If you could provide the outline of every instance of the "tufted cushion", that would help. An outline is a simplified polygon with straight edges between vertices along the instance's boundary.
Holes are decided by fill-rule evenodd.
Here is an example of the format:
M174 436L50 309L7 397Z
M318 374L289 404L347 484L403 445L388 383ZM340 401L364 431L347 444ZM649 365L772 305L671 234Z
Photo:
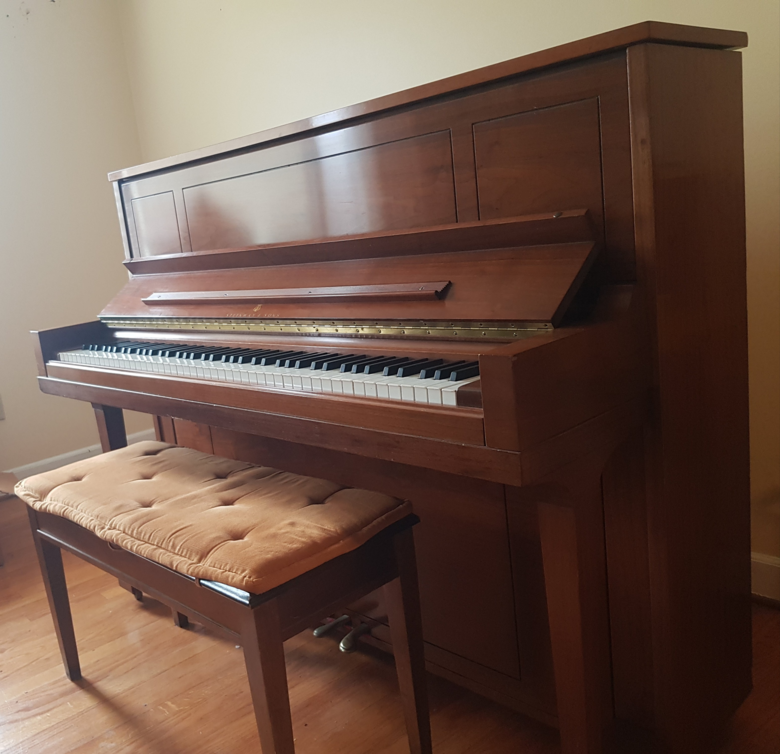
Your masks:
M113 544L190 576L219 582L260 594L363 544L383 528L411 513L410 504L383 494L343 487L331 482L208 455L194 450L149 440L22 480L14 492L34 509L65 517Z

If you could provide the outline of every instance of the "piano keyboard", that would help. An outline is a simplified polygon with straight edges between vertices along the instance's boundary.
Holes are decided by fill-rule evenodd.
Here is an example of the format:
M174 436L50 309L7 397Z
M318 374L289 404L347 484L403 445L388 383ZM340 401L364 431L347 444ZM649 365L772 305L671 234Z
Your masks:
M162 375L201 379L245 385L286 389L296 391L317 392L448 406L457 406L456 394L460 388L479 379L478 362L326 352L315 353L289 350L257 349L132 342L121 342L109 345L86 345L81 349L63 352L57 355L61 362L104 368L124 369Z

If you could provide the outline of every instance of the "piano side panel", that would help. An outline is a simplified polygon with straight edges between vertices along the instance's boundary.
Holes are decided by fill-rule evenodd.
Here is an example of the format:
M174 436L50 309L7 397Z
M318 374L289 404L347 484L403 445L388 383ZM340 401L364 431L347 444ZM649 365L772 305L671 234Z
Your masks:
M656 718L659 731L677 753L709 750L709 741L751 690L749 442L744 169L740 54L733 52L642 44L629 50L637 199L637 248L641 284L646 288L653 355L653 420L648 433L648 535L654 650Z

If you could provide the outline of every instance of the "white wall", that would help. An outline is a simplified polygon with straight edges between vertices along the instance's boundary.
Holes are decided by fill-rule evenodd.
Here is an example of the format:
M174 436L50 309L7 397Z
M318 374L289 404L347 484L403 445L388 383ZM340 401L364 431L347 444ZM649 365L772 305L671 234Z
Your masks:
M89 404L42 395L38 390L32 344L28 331L92 320L126 279L113 195L106 173L140 160L131 95L122 50L117 3L112 0L0 0L0 391L7 419L0 422L0 471L98 442ZM131 430L141 429L150 422L131 422Z

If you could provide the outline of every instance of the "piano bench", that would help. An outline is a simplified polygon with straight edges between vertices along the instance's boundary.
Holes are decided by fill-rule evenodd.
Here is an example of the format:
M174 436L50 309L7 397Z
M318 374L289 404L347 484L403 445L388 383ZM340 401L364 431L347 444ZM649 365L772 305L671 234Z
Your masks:
M243 648L263 754L292 754L294 749L283 641L378 587L384 589L411 752L421 754L431 751L422 637L412 528L417 522L409 503L378 493L342 487L338 484L217 457L160 442L143 442L23 480L14 492L27 503L34 540L67 676L75 682L81 674L61 556L63 548L114 575L137 595L146 593L168 605L185 623L187 615L228 635Z

